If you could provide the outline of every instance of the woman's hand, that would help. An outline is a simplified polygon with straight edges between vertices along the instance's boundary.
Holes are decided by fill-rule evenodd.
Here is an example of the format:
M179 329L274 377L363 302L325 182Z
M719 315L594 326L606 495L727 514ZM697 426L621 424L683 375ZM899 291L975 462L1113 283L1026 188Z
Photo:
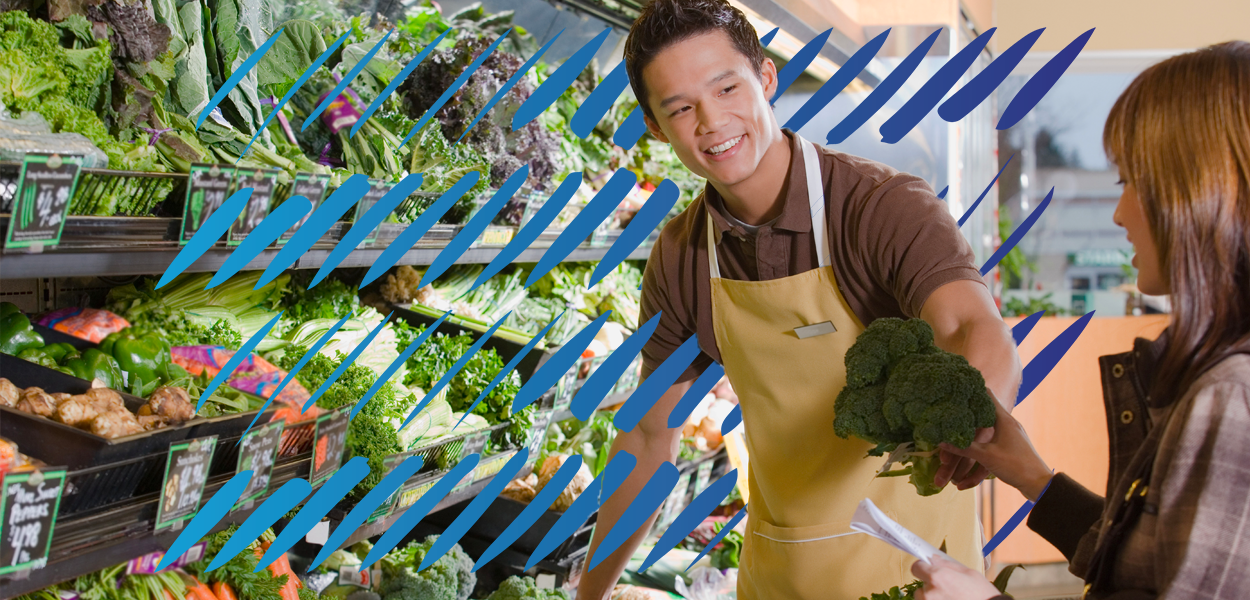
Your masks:
M955 478L958 489L963 490L976 485L981 480L974 477L983 467L1005 483L1021 491L1028 499L1036 501L1049 482L1053 474L1034 448L1021 424L996 401L997 421L988 440L979 439L963 449L944 443L939 446L943 463L959 462L960 457L978 462L978 468L962 479ZM943 474L939 471L934 484L942 485L946 482L939 479Z
M1001 594L983 575L939 554L930 557L930 563L918 560L912 566L911 571L915 577L925 582L925 586L915 592L915 600L988 600Z

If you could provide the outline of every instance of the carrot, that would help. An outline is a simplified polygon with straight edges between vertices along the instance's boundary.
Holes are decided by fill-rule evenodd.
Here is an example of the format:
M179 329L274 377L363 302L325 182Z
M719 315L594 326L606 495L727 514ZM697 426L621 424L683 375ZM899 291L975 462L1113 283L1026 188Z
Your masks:
M171 592L167 589L163 589L162 591L164 596L164 600L177 600Z
M298 590L302 585L300 580L291 567L289 561L284 553L277 558L269 567L275 578L285 574L288 577L281 591L283 600L299 600L299 595Z
M239 600L234 591L228 584L222 581L219 581L213 584L212 589L214 594L218 600Z

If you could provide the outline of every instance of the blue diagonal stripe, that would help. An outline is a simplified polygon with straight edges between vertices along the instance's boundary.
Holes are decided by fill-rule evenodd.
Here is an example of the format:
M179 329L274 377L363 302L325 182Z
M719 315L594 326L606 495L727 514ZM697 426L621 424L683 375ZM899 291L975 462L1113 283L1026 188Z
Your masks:
M324 110L340 96L386 43L393 32L392 27L383 38L379 40L331 91L304 121L300 131L303 131L321 115Z
M380 388L388 382L400 366L404 365L408 359L446 319L452 312L447 310L441 317L428 327L411 343L404 350L375 381L369 389L352 408L349 418L354 418L357 414L377 392Z
M958 221L958 225L961 227L978 207L983 199L993 187L1007 166L1015 156L1014 153L1003 165L993 179L978 197L974 203L969 207Z
M528 178L529 164L524 164L505 181L489 200L432 262L423 275L418 285L418 289L432 283L463 255L513 197ZM367 275L365 280L370 280Z
M724 368L718 363L713 361L695 381L669 414L667 424L668 428L680 428L703 399L719 381L724 375Z
M1030 500L1026 500L1025 502L983 548L983 556L987 556L1003 542L1010 533L1014 531L1023 521L1036 503ZM1053 479L1048 482L1039 496L1039 500L1042 495L1044 495Z
M405 144L418 132L422 129L425 125L441 108L469 79L505 38L511 32L511 28L500 36L470 64L452 84L426 111L409 133L404 138L401 145Z
M232 375L244 358L248 357L256 346L268 333L280 319L284 311L280 311L264 326L244 343L240 349L233 354L226 364L209 383L200 395L196 410L201 410L204 404L214 391Z
M722 422L720 429L722 435L726 435L732 431L740 425L742 421L741 408L740 404L735 404L733 408L726 416Z
M613 143L618 146L627 151L632 149L637 142L646 131L645 114L641 106L636 106L613 134Z
M570 407L572 414L580 420L587 421L635 358L639 355L645 343L651 338L659 323L663 312L659 311L634 333L624 340L622 344L608 356L600 366L593 372L571 400Z
M1060 51L1026 82L1004 111L996 129L1005 130L1014 125L1036 106L1066 71L1077 57L1095 30L1089 29Z
M818 35L801 48L786 64L777 75L777 86L773 95L769 102L773 105L793 83L808 67L826 43L832 32L831 28Z
M939 107L937 112L941 118L948 122L955 122L961 120L995 91L1025 56L1043 32L1045 28L1040 28L1023 37L996 58L983 70Z
M474 343L432 387L427 392L422 400L411 412L403 424L405 426L412 421L463 368L469 361L493 335L512 312L508 311L505 315L496 321L489 330L480 336Z
M474 170L464 175L416 219L403 230L384 250L371 266L361 283L362 287L372 282L388 270L406 254L443 216L449 210L478 182L481 176L480 171Z
M492 560L501 552L506 549L537 522L539 518L546 514L547 510L566 488L583 464L583 459L580 454L574 453L568 457L555 474L511 524L491 544L476 562L472 571L476 571Z
M807 124L818 112L826 106L862 72L881 49L891 30L887 29L862 47L827 81L787 120L785 127L797 131Z
M378 96L367 108L350 130L349 137L354 136L370 117L392 96L395 91L428 56L454 28L448 28L429 44L400 71L390 82Z
M646 522L673 491L679 477L679 470L671 463L665 462L660 465L644 487L620 516L614 525L605 535L590 560L589 569L591 570L614 551Z
M605 29L562 63L558 69L539 85L532 95L524 102L514 115L512 126L514 131L522 128L544 111L561 96L583 71L594 57L612 29L610 27Z
M545 338L548 332L564 315L566 311L558 315L525 345L491 381L468 408L464 410L461 419L456 423L457 428L467 415L472 414L477 405L499 385L507 375L511 373L517 366L532 350L538 342Z
M595 88L578 109L570 121L569 125L572 132L580 138L585 139L608 111L629 83L625 61L621 60L617 65Z
M371 472L366 458L357 455L341 467L330 478L305 505L279 534L257 564L256 571L262 570L292 547L310 531L319 522L361 481ZM270 498L266 503L274 500Z
M376 228L405 200L420 187L424 176L419 173L406 176L388 192L361 217L359 216L328 257L313 279L309 287L314 286L333 270Z
M1023 319L1012 328L1012 336L1017 346L1025 339L1040 319L1045 313L1045 309L1034 313Z
M1037 354L1022 370L1022 380L1017 397L1016 404L1021 403L1044 380L1077 340L1093 316L1095 311L1091 311L1078 319Z
M636 183L637 177L632 171L622 168L616 171L610 179L595 195L552 244L540 259L536 266L528 275L525 286L531 286L561 262L613 213Z
M237 473L208 500L174 542L163 556L158 565L158 569L164 569L174 560L182 556L185 552L223 519L241 496L251 480L254 471L246 470Z
M281 113L282 109L309 78L325 63L328 58L334 54L350 35L351 30L342 35L332 44L307 68L273 108L251 139L240 156L246 156L251 146L266 129L274 117Z
M196 122L197 130L212 111L242 80L249 73L254 69L260 60L280 37L284 29L280 29L270 37L240 65L217 91L206 106L201 110Z
M582 173L576 172L568 175L540 209L533 215L528 223L518 231L513 239L488 265L475 281L471 289L475 289L491 277L510 264L540 236L566 206L582 183Z
M694 530L708 517L733 490L737 483L737 469L733 469L704 490L685 508L668 528L645 559L638 571L640 573L644 572Z
M747 515L747 507L745 504L725 525L709 542L694 560L688 566L685 570L687 572L722 541L725 536Z
M406 509L394 523L387 529L362 562L362 568L368 568L392 550L398 543L402 541L415 525L423 518L469 474L475 469L480 460L480 455L475 453L465 457L412 505Z
M827 140L828 144L837 144L844 141L870 118L874 115L895 95L921 62L942 31L937 29L916 48L857 106L828 133Z
M243 211L254 189L249 187L238 190L215 211L182 249L167 268L158 282L156 289L159 289L171 281L198 259L216 243Z
M211 289L224 282L249 263L287 230L312 210L311 202L305 196L294 196L277 207L256 227L230 255L204 289Z
M649 197L594 269L588 287L592 288L604 277L613 270L646 240L675 205L680 193L676 184L665 178Z
M996 266L1018 243L1034 224L1049 205L1053 194L1053 186L1050 191L1040 204L994 253L981 268L980 272L983 276Z
M612 456L602 473L576 498L572 504L549 530L527 562L525 569L530 569L539 562L543 560L560 544L569 538L612 494L599 492L605 486L604 482L609 478L619 481L626 479L634 470L637 464L637 457L622 449Z
M553 387L560 378L567 374L609 317L612 311L607 310L567 342L531 376L530 380L524 384L514 397L512 408L512 412L518 412L536 400Z
M206 571L212 571L225 564L245 549L252 542L259 538L261 534L302 501L311 491L311 486L306 479L294 479L287 482L257 508L236 531L213 559Z
M774 27L774 28L762 36L760 40L762 46L767 47L775 36L778 31L779 31L779 27Z
M341 376L356 360L382 329L388 325L392 312L377 325L352 351L347 357L343 359L335 370L311 395L302 408L307 411Z
M564 30L558 32L520 67L492 97L455 142L459 143L468 133L494 106L500 100L508 93L548 50Z
M958 82L989 42L997 28L990 28L975 39L948 61L891 117L879 129L883 142L891 144L898 142L924 118Z
M373 512L421 468L423 461L421 457L415 455L406 459L385 476L344 518L331 534L309 568L309 573L318 566L344 543L347 539L365 520Z
M307 221L291 238L265 270L254 289L259 289L272 281L302 256L349 210L369 191L368 178L360 173L350 177L330 195L330 197L320 204Z
M638 386L614 417L614 425L620 430L626 432L632 431L642 418L655 404L663 393L676 382L677 378L685 371L701 351L698 345L697 335L692 335L677 349L646 379Z
M418 571L422 571L431 566L452 548L487 510L516 474L528 461L529 452L527 448L521 448L508 461L486 486L438 537L420 564Z

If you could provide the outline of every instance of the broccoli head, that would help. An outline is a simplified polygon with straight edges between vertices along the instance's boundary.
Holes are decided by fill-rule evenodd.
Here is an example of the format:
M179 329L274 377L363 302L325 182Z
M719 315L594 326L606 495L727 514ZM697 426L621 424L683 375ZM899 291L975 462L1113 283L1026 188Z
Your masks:
M962 356L947 352L907 356L898 362L885 387L885 398L882 409L886 420L893 429L910 427L913 441L932 447L944 442L964 449L971 443L978 428L992 427L996 420L994 401L988 393L982 374Z
M402 548L392 551L382 562L386 583L380 592L384 600L468 600L476 584L476 575L472 572L473 561L457 543L426 570L416 571L439 536L431 535L422 542L413 541Z
M883 411L886 395L886 387L883 383L857 388L846 386L839 394L835 403L835 433L842 438L854 436L879 445L869 454L878 456L882 454L883 446L890 446L908 441L910 431L905 427L892 428Z
M569 596L562 590L548 590L537 587L535 580L531 578L513 575L504 581L495 592L488 596L487 600L568 600Z
M889 373L900 360L909 355L935 352L939 350L934 344L933 331L926 321L918 319L883 318L872 322L858 338L855 344L846 352L847 385L856 388L884 382Z

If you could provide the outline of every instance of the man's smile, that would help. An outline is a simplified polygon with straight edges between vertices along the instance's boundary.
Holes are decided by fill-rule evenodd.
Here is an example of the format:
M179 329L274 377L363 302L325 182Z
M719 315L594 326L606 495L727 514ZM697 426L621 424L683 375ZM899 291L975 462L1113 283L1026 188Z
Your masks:
M740 135L724 142L703 150L705 154L717 159L726 158L730 155L732 155L745 135Z

